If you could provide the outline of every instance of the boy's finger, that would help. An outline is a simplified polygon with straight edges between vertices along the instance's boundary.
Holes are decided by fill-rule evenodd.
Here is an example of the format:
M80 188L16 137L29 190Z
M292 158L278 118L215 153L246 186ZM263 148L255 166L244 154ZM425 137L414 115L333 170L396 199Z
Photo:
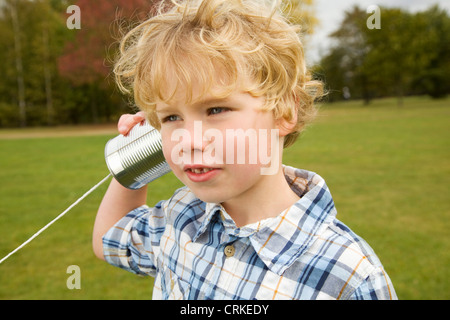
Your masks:
M141 121L144 121L146 117L145 114L145 112L141 111L138 112L133 116L137 118L137 119L141 119Z
M121 116L118 123L118 129L119 133L126 136L131 129L135 125L141 121L136 121L134 117L136 115L129 114L125 114Z
M143 124L146 118L144 112L141 111L135 114L123 114L120 118L118 122L118 128L119 132L123 135L127 135L132 128L139 123Z
M144 112L141 111L133 115L133 118L136 124L139 123L143 124L145 120L145 116Z

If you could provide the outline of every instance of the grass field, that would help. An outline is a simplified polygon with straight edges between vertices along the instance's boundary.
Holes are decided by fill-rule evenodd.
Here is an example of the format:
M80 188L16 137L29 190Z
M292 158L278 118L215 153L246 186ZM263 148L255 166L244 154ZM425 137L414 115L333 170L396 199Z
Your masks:
M356 101L322 106L318 119L295 145L285 151L284 163L317 172L326 179L335 200L339 218L369 242L381 259L393 282L400 299L450 299L450 203L449 196L450 174L450 100L431 100L420 97L406 98L403 107L397 107L395 99L376 100L369 108ZM0 259L55 217L108 173L103 156L104 145L115 133L105 133L80 136L58 134L53 138L50 129L34 130L0 130ZM106 183L22 250L0 265L0 299L151 299L152 279L139 277L110 266L94 257L91 248L91 233L96 210L107 187ZM174 189L182 185L170 174L152 183L148 204L153 206L158 200L168 198ZM81 290L69 290L65 284L69 276L66 269L71 265L78 265L81 271Z

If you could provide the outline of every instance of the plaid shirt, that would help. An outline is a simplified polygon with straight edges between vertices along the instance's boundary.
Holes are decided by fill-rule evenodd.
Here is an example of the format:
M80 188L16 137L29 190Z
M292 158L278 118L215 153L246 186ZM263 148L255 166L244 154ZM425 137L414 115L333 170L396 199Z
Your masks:
M368 244L335 218L336 210L330 193L323 179L314 173L285 166L284 173L293 190L302 198L276 217L238 228L220 204L206 203L200 200L186 187L177 190L171 199L159 202L153 209L143 206L132 211L107 232L103 240L105 258L111 264L135 273L156 276L152 299L397 299L396 294L390 280L378 258Z

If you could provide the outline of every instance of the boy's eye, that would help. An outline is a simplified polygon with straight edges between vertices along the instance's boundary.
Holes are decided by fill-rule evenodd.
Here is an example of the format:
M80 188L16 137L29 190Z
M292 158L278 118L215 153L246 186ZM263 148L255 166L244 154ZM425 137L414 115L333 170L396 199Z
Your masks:
M167 116L162 119L162 123L167 122L171 122L176 121L180 119L180 117L176 115L171 115Z
M228 111L230 110L229 108L221 107L212 107L214 108L209 108L207 111L208 115L213 115Z

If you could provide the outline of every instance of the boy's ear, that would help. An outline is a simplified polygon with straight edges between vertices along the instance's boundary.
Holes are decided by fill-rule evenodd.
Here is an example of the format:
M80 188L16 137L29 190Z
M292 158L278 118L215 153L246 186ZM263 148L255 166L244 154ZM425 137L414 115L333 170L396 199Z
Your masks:
M293 132L295 127L296 127L298 118L297 113L295 112L292 119L288 120L283 117L276 120L276 124L279 131L279 137L283 137Z

